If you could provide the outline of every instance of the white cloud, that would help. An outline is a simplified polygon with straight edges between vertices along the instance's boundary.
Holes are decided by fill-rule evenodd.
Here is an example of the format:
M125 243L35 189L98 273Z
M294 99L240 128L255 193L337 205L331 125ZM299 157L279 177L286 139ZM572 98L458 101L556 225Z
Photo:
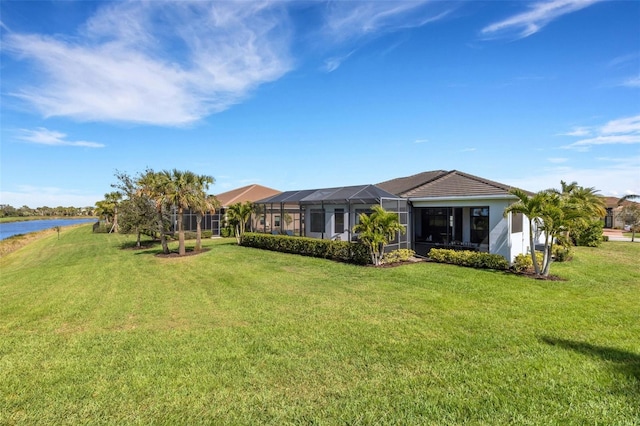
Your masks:
M38 187L27 185L20 185L15 191L0 190L0 204L8 204L16 208L25 205L31 208L42 207L46 206L50 207L65 206L83 207L94 206L96 201L103 199L103 194L89 194L83 191L71 189L52 187Z
M23 141L31 143L53 146L70 146L94 148L101 148L105 146L104 144L86 141L72 141L66 140L67 136L66 134L40 127L34 130L24 129L20 129L16 138Z
M640 76L635 76L628 79L621 83L622 86L635 88L640 88Z
M591 133L591 129L587 127L574 127L571 131L564 133L557 134L560 136L570 136L581 137L589 135Z
M622 158L599 158L597 163L593 166L585 168L574 168L565 166L544 168L529 176L515 179L503 178L495 179L507 184L532 191L536 191L559 187L561 179L567 182L577 181L583 187L595 187L601 195L621 196L630 193L640 193L640 156Z
M590 138L579 140L563 148L575 148L584 150L591 146L596 145L621 144L636 144L640 143L640 115L628 117L612 120L595 130L596 136Z
M341 41L352 38L356 38L378 32L389 32L404 28L410 28L419 27L446 17L451 12L451 4L446 4L442 2L431 2L424 0L418 1L397 1L393 2L375 1L362 2L340 1L330 3L327 8L326 19L323 32L332 39ZM446 5L447 9L441 10L442 6Z
M82 28L78 37L54 37L35 34L9 34L3 41L5 49L34 62L42 81L10 93L32 104L44 117L65 116L80 120L132 122L171 126L189 124L211 113L221 111L240 101L260 84L278 79L292 68L288 51L289 33L279 3L191 2L118 2L102 8Z
M420 144L429 142L429 139L417 139L413 142L416 144Z
M473 152L477 150L476 148L467 148L460 150L460 152Z
M324 70L327 72L332 72L339 68L342 63L343 62L351 56L354 52L355 51L352 51L347 54L342 56L338 56L326 59L325 61Z
M516 15L499 22L494 23L483 28L481 32L485 37L498 37L503 36L519 38L524 38L534 34L552 21L566 14L574 12L589 6L603 0L552 0L548 1L541 1L531 4L528 11Z

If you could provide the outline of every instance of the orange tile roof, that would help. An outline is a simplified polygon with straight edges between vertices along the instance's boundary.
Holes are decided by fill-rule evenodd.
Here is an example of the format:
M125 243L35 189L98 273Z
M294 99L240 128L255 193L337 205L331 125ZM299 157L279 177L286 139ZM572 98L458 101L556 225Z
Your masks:
M248 201L252 202L266 198L281 193L281 191L260 185L257 184L253 184L215 195L222 207L229 206L238 203L238 202L243 203Z

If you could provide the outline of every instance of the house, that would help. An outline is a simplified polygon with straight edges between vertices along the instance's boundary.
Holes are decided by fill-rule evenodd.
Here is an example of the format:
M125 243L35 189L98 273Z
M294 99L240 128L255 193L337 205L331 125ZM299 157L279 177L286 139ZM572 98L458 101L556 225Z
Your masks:
M407 200L411 208L411 246L418 254L425 255L432 248L469 249L503 255L507 260L512 261L516 255L530 252L528 221L520 214L504 214L505 209L519 199L510 193L512 187L507 185L455 170L450 171L436 170L382 182L376 185Z
M353 241L358 238L350 231L357 222L359 214L368 212L371 205L380 204L387 210L398 213L400 221L407 231L404 235L399 233L387 249L410 248L425 256L431 248L450 248L460 250L473 250L499 254L512 261L517 254L529 252L529 229L525 218L520 214L504 214L505 209L518 199L509 192L513 187L454 170L450 171L436 170L390 180L378 184L296 191L289 191L257 201L262 217L258 231L278 233L283 229L283 222L276 219L291 215L297 215L299 225L291 233L317 238Z
M606 215L604 218L604 228L608 228L623 229L625 224L624 219L622 212L623 207L634 201L624 201L621 205L617 203L621 200L617 197L603 197L604 203L605 203Z
M314 238L349 241L357 240L357 236L353 234L352 229L358 222L360 213L369 213L372 205L379 204L389 211L398 212L401 224L408 228L409 213L406 200L382 189L374 185L351 186L293 191L288 191L256 202L261 219L257 231L305 236ZM389 249L409 248L408 234L400 235L389 245Z
M256 184L252 184L215 195L218 202L219 206L213 214L207 214L203 216L201 225L203 230L212 230L212 236L220 236L221 230L225 225L225 219L226 209L230 206L237 203L254 202L257 200L275 195L281 193L278 190L260 185ZM183 221L185 230L195 231L196 227L196 213L186 209ZM174 218L174 224L177 219Z

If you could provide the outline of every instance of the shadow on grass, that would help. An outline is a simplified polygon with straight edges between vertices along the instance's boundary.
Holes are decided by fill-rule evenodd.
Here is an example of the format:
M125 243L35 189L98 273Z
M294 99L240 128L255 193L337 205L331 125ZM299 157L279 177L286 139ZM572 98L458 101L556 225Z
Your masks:
M545 343L553 346L557 346L596 358L614 363L613 367L617 371L635 380L635 388L636 392L640 392L640 355L635 353L611 347L594 345L589 343L549 337L545 336L539 338Z

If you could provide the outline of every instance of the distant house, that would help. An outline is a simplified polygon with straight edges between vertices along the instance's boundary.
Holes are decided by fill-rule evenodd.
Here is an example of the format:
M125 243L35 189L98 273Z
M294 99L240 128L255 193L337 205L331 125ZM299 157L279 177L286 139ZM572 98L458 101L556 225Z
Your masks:
M624 218L622 214L622 210L624 206L634 202L629 200L623 202L620 206L618 203L620 198L616 197L603 197L605 203L606 215L603 220L604 220L604 228L608 228L623 229L625 224L624 222Z
M289 191L257 201L262 217L257 231L288 234L282 220L276 221L286 215L298 218L298 227L291 229L291 233L318 238L354 241L358 238L351 231L361 213L366 213L372 204L381 204L386 210L398 212L401 224L408 230L405 235L398 234L388 249L409 248L424 256L433 248L449 248L459 250L472 250L500 254L511 262L517 254L529 252L529 229L525 218L519 214L504 215L505 208L518 199L510 193L510 186L454 170L452 171L436 170L369 185L294 191Z
M201 226L203 230L211 230L213 236L220 236L221 229L225 226L225 217L228 207L237 203L254 202L260 199L281 193L278 190L260 185L256 184L252 184L215 195L220 207L212 214L204 214ZM184 229L192 231L196 230L196 214L188 209L184 215Z

